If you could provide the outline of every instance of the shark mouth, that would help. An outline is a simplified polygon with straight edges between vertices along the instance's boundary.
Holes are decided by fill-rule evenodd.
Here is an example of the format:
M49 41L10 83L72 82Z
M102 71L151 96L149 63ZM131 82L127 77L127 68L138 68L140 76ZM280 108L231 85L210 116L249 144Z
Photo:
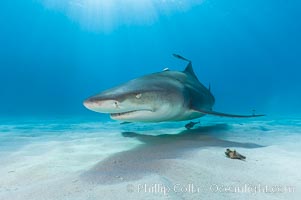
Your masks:
M112 118L113 117L119 117L130 114L138 112L145 111L154 112L152 110L144 109L142 110L135 110L119 113L112 113L110 114Z

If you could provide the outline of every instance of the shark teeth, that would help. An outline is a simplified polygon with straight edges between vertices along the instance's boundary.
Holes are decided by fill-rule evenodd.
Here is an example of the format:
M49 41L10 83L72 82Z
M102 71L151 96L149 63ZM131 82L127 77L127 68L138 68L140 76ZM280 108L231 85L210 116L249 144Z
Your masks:
M133 110L135 111L131 111L120 113L111 113L111 116L114 117L125 115L131 113L139 111L140 110Z
M125 115L136 112L143 111L150 111L152 110L144 109L146 110L142 109L144 110L135 110L119 113L111 113L110 115L113 117L117 117Z

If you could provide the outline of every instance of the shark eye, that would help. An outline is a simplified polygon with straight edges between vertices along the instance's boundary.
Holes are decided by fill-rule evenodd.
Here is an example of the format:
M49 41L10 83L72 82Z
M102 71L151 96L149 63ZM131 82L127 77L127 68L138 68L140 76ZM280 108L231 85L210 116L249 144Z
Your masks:
M140 93L136 95L136 98L139 99L141 98L142 94Z

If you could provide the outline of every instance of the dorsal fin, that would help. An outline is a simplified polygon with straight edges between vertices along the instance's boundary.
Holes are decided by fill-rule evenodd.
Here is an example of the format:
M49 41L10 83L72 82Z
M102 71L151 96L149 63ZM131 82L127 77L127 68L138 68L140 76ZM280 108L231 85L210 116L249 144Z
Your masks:
M197 78L192 67L192 65L191 60L186 67L184 71L184 73L189 74L195 77L196 78Z
M198 80L198 79L194 71L192 66L192 62L190 60L186 67L184 71L183 72L192 76L196 79Z
M189 62L184 71L183 72L187 74L189 74L196 78L197 80L197 76L196 76L192 67L192 62L188 59L182 56L177 54L174 54L172 55L179 59Z

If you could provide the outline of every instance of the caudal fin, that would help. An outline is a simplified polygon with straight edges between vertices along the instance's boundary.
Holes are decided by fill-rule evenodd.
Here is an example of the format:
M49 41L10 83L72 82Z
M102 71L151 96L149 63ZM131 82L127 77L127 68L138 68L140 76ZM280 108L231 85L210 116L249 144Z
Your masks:
M258 114L246 115L242 115L230 114L218 112L213 111L201 110L194 110L203 114L205 114L217 116L224 117L239 118L249 118L260 117L265 116L264 114L260 114L256 115Z

